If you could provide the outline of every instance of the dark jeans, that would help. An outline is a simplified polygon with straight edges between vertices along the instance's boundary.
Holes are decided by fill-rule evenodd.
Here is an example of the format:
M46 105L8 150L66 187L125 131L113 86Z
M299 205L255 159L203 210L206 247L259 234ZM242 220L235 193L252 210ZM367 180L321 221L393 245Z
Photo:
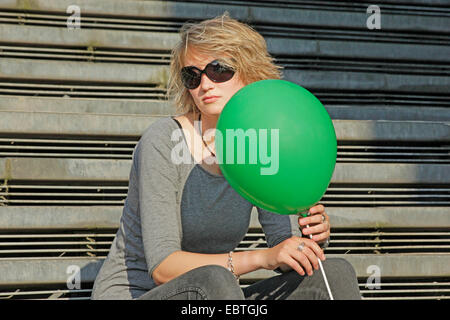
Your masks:
M295 271L287 272L255 283L245 288L241 289L234 277L226 268L214 265L209 265L194 269L174 279L151 290L137 299L150 300L168 300L172 299L185 300L258 300L271 299L282 300L286 299L297 300L330 299L320 270L314 270L313 276L301 276ZM334 299L339 300L354 300L361 299L355 272L350 263L343 259L337 258L324 260L323 265Z

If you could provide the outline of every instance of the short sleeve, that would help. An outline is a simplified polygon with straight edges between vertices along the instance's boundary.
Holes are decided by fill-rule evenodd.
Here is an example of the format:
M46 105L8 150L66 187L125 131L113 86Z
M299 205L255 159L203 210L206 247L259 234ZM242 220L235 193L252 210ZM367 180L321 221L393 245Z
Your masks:
M297 217L294 215L283 215L271 212L256 206L258 213L258 218L261 225L266 238L266 241L269 247L273 247L277 245L283 241L293 236L301 236L301 233L298 227L297 221Z
M167 128L160 128L163 126L152 126L143 135L138 144L135 154L137 158L137 169L139 196L139 208L141 224L141 230L144 253L150 277L151 277L155 268L168 256L172 253L181 249L181 224L177 206L177 196L179 184L178 171L176 166L171 160L171 154L172 144L170 138L170 133L167 133Z

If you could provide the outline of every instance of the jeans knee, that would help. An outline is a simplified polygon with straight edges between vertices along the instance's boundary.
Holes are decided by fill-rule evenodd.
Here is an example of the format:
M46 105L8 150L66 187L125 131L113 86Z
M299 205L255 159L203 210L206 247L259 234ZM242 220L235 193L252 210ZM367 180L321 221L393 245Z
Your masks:
M333 259L329 259L324 262L325 268L326 269L332 269L334 273L340 275L341 278L352 279L356 279L356 272L352 265L345 259L341 258L331 258Z
M208 265L193 269L196 271L200 274L202 279L209 283L218 282L228 282L232 281L236 282L235 278L229 270L221 266L217 265Z
M216 265L206 265L192 270L193 275L195 278L194 282L205 294L208 299L217 300L244 299L243 293L238 283L232 273L224 267Z
M299 285L301 281L305 279L305 276L301 276L295 271L290 271L290 283L294 284L295 283L298 287L289 299L302 300L329 300L329 295L326 288L320 285L317 285L318 281L317 280L318 277L321 277L317 271L311 277L311 279L316 286L312 287L302 288Z
M351 264L346 260L342 258L334 258L324 261L324 266L327 276L329 279L335 299L341 299L350 300L361 299L359 287L357 277L355 270Z

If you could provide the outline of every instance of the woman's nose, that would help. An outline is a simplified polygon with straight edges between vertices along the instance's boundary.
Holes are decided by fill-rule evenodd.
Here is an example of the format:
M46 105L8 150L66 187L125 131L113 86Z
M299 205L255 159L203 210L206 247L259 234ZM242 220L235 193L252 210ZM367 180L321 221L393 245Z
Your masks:
M201 79L200 87L205 91L213 87L214 86L214 82L208 78L206 74L202 74Z

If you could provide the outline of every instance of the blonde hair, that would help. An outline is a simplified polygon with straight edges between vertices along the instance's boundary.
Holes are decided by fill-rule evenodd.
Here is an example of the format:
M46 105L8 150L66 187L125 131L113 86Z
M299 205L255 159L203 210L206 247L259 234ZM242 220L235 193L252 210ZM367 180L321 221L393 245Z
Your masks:
M265 39L251 27L232 18L226 11L223 15L197 23L185 23L180 30L181 39L172 50L167 98L174 100L176 111L181 114L198 110L188 90L184 86L181 79L181 70L184 65L184 58L187 54L190 46L200 53L209 55L220 60L227 65L233 68L242 81L246 85L256 81L268 79L280 79L282 67L275 65L274 60L268 52Z

